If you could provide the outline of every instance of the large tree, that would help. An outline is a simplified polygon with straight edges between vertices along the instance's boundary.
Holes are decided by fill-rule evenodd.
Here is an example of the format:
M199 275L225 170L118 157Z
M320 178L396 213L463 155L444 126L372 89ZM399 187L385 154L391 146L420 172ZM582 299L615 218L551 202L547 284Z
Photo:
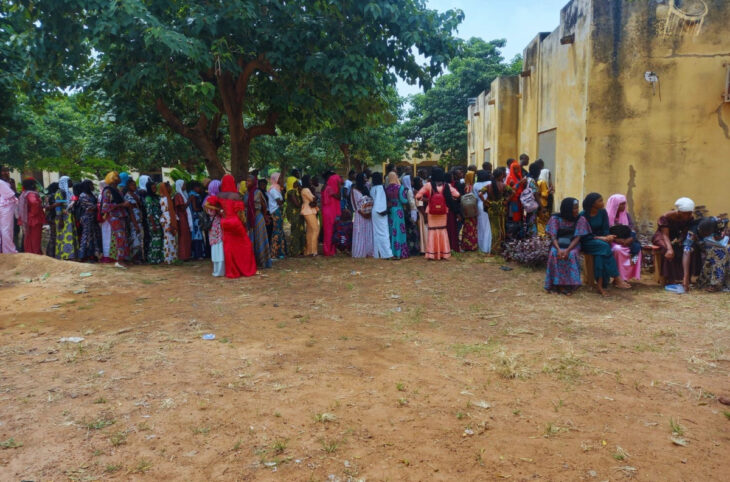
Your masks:
M442 13L426 9L423 0L340 0L229 0L218 2L203 2L188 0L23 0L20 4L9 0L0 1L27 16L33 55L38 62L51 62L55 80L68 81L96 71L80 88L102 88L107 92L120 116L150 119L159 115L171 129L189 140L200 151L212 175L221 175L225 167L218 151L226 139L221 130L227 129L232 173L240 178L248 170L251 140L262 135L275 135L277 124L285 131L301 131L332 117L332 112L347 110L348 119L371 114L367 101L381 89L384 81L392 85L396 75L427 87L456 48L451 33L464 16L459 10ZM428 60L419 63L418 52Z
M433 87L424 93L410 97L411 108L408 113L407 127L411 138L414 142L418 154L440 153L442 161L449 164L457 163L464 164L467 160L467 129L465 123L468 98L479 96L482 91L489 90L492 80L501 75L513 75L519 73L522 65L521 58L517 57L507 64L499 51L507 42L502 39L487 42L479 38L472 38L462 44L459 52L448 64L448 72L437 79Z

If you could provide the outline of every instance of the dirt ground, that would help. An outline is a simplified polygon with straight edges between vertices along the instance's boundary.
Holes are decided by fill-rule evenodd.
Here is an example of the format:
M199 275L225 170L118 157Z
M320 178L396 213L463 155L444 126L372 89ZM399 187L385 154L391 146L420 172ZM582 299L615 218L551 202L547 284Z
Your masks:
M510 272L499 270L500 260L473 254L443 262L334 259L296 259L279 262L263 276L244 280L213 279L207 262L168 267L136 267L124 272L105 266L82 265L26 255L0 255L0 480L504 480L723 480L730 472L730 409L716 399L730 394L730 296L724 294L671 295L647 281L630 292L613 291L607 300L583 289L570 298L542 292L543 273L516 267ZM84 337L80 343L59 341L63 337ZM214 332L213 342L200 338Z

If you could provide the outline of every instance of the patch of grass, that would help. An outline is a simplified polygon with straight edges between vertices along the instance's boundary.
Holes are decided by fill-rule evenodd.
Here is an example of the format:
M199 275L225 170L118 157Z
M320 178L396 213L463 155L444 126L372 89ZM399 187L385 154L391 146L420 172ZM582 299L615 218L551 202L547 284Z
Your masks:
M4 441L0 441L0 448L5 449L11 449L18 448L23 446L23 443L17 441L12 437Z
M287 447L288 440L283 439L275 441L272 445L272 448L275 454L283 454Z
M202 434L207 435L210 431L211 430L210 427L194 427L192 430L193 434L195 435Z
M484 343L471 344L459 343L450 346L451 349L457 356L462 358L471 355L483 356L495 353L500 347L499 343L489 340Z
M145 278L141 280L141 283L145 285L151 285L155 284L155 281L147 278Z
M730 411L723 411L724 416L729 420L730 420Z
M145 473L151 469L152 468L152 464L150 460L146 459L142 459L137 462L137 463L135 467L131 472L132 473Z
M113 473L118 471L121 470L122 466L121 464L108 464L105 468L104 472L107 473Z
M325 412L323 413L317 413L314 417L316 422L323 423L332 422L336 420L336 416L332 413Z
M101 417L96 419L88 422L82 422L84 427L91 430L99 430L114 424L115 420L111 418L107 418L105 415Z
M460 411L456 413L456 418L459 420L461 420L467 417L467 414L463 412Z
M612 455L613 458L618 461L622 461L626 460L629 456L629 454L623 449L619 446L617 446L615 451Z
M237 451L240 450L242 444L242 440L237 440L233 447L233 451Z
M553 406L555 412L558 412L560 408L562 408L564 404L564 401L561 399L556 402L552 402Z
M277 328L282 329L286 327L287 325L287 323L285 322L280 322L276 324Z
M549 438L550 438L564 431L565 431L565 429L558 426L552 422L550 422L546 424L544 432L544 437Z
M95 405L96 404L103 404L107 403L107 401L104 397L100 397L94 400Z
M407 398L399 398L397 401L398 405L402 407L405 406L406 406L410 403L409 402Z
M150 425L148 423L144 422L137 424L137 430L142 431L149 431L152 429Z
M670 428L673 434L680 436L684 435L685 431L683 426L676 420L674 418L670 418L669 425L670 423Z
M340 443L339 441L322 439L320 442L322 446L322 450L329 454L335 453L339 447Z
M494 369L501 378L508 379L526 379L530 377L530 372L528 368L520 365L519 355L510 355L503 351L497 355L497 361Z
M116 447L121 445L126 444L127 435L125 431L119 431L112 434L109 439L111 444Z
M396 389L399 391L403 392L406 390L405 385L403 382L398 382L396 385Z
M552 364L547 364L543 366L543 373L554 374L560 380L568 382L575 382L583 375L583 371L586 365L584 361L571 352L570 352L551 359Z

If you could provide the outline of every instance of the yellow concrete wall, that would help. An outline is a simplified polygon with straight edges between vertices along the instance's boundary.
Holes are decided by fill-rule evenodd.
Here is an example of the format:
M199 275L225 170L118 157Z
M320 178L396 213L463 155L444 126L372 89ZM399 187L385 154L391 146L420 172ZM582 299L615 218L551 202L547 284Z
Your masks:
M730 3L726 0L704 0L710 11L698 36L677 32L665 38L662 34L667 7L650 2L619 3L594 0L593 29L593 60L589 96L588 136L585 185L607 196L614 192L628 193L630 210L636 219L643 222L654 222L660 214L671 209L675 200L682 196L692 197L698 205L706 205L712 214L729 211L728 192L730 175L730 103L724 103L721 94L725 88L726 64L730 62ZM659 76L659 88L655 93L644 77L645 71L653 71Z
M504 164L509 157L517 157L519 129L519 103L518 99L519 89L519 77L501 77L492 82L492 94L494 98L494 104L490 106L493 113L491 117L496 117L496 125L491 134L492 160L493 166Z

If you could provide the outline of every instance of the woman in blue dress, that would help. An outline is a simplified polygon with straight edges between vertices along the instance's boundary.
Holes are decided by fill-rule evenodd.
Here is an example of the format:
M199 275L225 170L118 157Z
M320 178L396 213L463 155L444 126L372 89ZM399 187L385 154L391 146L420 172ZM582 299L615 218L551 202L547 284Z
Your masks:
M581 238L581 249L583 253L594 256L594 275L597 289L601 295L607 296L605 289L609 284L610 279L614 277L614 284L617 288L630 289L630 285L621 279L616 261L612 253L611 243L615 240L615 236L609 234L609 220L602 196L597 193L591 193L583 200L583 211L579 214L588 221L591 232Z

